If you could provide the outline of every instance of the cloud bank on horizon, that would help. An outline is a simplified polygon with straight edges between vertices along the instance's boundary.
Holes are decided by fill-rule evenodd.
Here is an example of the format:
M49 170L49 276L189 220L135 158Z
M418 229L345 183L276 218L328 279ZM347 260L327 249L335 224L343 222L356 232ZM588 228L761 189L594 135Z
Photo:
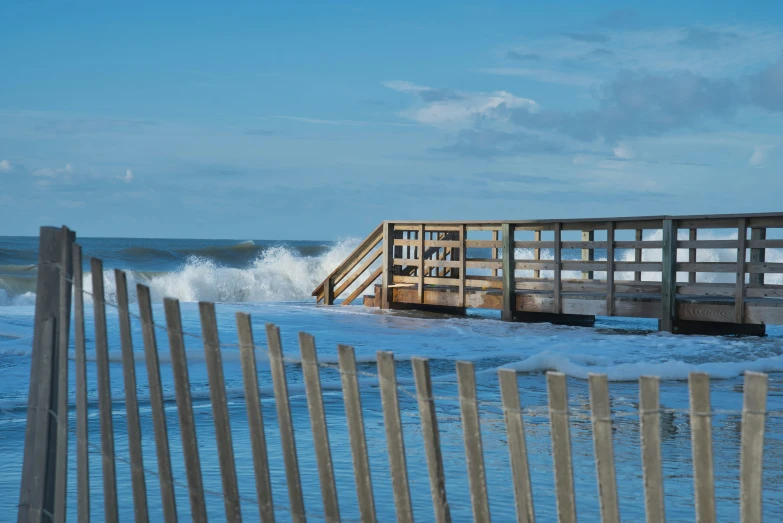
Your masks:
M56 45L57 30L23 58L2 60L11 80L0 87L0 177L6 189L0 199L0 234L31 234L44 220L65 222L98 235L329 238L362 233L380 219L462 219L764 211L781 210L774 196L783 186L779 173L783 160L783 9L773 4L730 16L706 3L682 11L665 2L642 12L617 6L597 18L592 9L576 8L568 21L559 21L555 8L538 7L528 12L495 6L450 8L316 8L294 20L283 7L227 12L223 21L206 24L200 33L160 7L161 30L147 26L145 18L107 7L82 26L109 21L108 31L149 31L134 47L103 34L90 38L67 37L58 56L40 52ZM0 16L19 21L0 47L35 33L24 9L4 7ZM210 8L200 3L188 22L210 19ZM99 223L90 219L96 212L108 215ZM78 17L78 9L61 15Z

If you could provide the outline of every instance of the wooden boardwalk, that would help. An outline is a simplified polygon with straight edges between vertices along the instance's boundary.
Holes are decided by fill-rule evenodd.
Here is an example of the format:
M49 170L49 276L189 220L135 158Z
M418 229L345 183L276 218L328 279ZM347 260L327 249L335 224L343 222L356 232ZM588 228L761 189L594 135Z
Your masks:
M351 303L381 278L374 295L364 297L364 304L384 308L411 308L461 314L468 308L501 310L502 320L591 325L596 316L621 316L659 319L660 330L682 333L719 333L764 334L766 324L783 324L783 283L773 275L783 274L783 263L766 261L783 258L783 213L731 215L634 217L591 219L479 222L385 222L374 230L313 293L319 303L330 305L343 296L343 304Z

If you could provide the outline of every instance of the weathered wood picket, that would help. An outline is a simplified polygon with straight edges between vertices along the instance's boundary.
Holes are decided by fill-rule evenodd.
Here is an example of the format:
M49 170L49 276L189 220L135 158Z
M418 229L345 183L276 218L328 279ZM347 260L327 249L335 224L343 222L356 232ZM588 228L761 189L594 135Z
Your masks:
M118 521L118 500L106 323L106 304L101 260L92 259L100 447L89 441L84 316L82 253L69 229L42 228L35 330L23 472L17 522L65 521L67 476L68 342L71 282L74 290L77 516L79 521ZM137 286L163 514L149 514L143 462L126 275L117 270L116 277L133 502L135 521L178 520L155 327L148 287ZM280 457L268 455L261 409L255 350L266 350L269 355L289 498L286 510L292 521L306 521L310 514L305 512L280 331L273 324L266 325L267 347L255 345L250 315L237 312L237 329L259 511L262 521L274 521L276 508L270 478L270 461ZM205 492L196 433L179 301L165 299L165 313L192 520L207 521ZM214 303L201 303L199 307L225 508L225 521L241 521L242 517ZM762 474L768 376L747 371L745 378L741 433L740 505L742 522L762 521ZM405 448L418 443L403 440L399 394L393 353L377 352L377 368L397 521L414 520ZM341 520L323 398L314 337L300 333L301 361L326 521ZM361 521L374 522L376 514L354 348L340 345L338 359ZM482 426L473 363L457 362L456 371L471 503L474 521L490 521L490 509L482 444ZM695 372L689 378L696 519L704 522L716 520L714 487L709 377ZM645 376L639 380L639 410L644 498L648 523L665 521L660 429L659 379ZM546 375L558 520L562 522L577 521L572 464L568 399L565 374L550 372ZM499 370L499 383L518 522L533 522L535 517L521 401L515 370ZM620 522L612 437L612 412L606 375L589 376L591 418L601 518L606 522ZM439 522L451 521L429 361L421 357L411 360L432 502L432 517ZM90 515L88 451L92 447L100 450L103 468L103 513Z

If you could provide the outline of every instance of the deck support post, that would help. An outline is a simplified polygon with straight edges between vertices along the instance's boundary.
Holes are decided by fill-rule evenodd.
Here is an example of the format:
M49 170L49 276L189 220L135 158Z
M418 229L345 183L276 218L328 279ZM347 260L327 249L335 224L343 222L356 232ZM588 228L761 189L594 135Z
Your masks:
M661 301L661 316L659 330L667 332L674 332L676 319L676 274L677 252L677 227L676 222L670 219L664 219L662 226L662 278Z
M383 227L383 238L382 243L383 247L382 268L382 292L380 308L389 310L391 301L391 290L390 286L393 282L394 250L394 225L388 222L384 222Z
M514 226L505 222L502 226L502 275L503 279L502 292L502 306L501 319L504 321L513 321L513 313L516 307L514 245Z
M323 293L324 299L324 305L333 305L334 299L334 287L333 280L331 276L330 276L325 280L324 285Z

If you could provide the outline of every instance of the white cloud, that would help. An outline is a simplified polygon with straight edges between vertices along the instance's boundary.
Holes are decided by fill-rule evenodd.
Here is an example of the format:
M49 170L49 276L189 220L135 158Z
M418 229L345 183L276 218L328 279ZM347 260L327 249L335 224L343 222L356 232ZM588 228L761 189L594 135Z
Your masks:
M73 164L67 163L64 168L42 168L32 171L32 175L34 176L46 178L55 178L61 176L68 176L74 173L75 171Z
M534 100L518 97L507 91L483 92L465 92L437 89L419 85L406 81L387 81L382 85L399 92L416 95L421 101L414 107L399 114L404 117L422 124L440 127L453 127L462 128L472 126L478 116L502 121L505 117L495 110L502 106L506 108L525 108L533 112L539 111L540 107Z
M620 143L613 150L615 157L624 160L631 160L635 158L635 151L626 144Z
M116 176L118 177L116 178L126 183L128 183L132 182L134 178L134 174L132 170L128 168L129 169L126 169L125 175Z
M770 146L755 146L752 154L748 161L748 165L754 167L760 167L766 162Z
M598 77L583 75L548 69L538 68L497 67L495 68L486 68L479 71L483 73L502 76L524 77L546 83L551 83L584 87L592 86L600 81Z
M13 163L6 159L3 159L0 163L0 173L6 173L15 170L15 167Z

